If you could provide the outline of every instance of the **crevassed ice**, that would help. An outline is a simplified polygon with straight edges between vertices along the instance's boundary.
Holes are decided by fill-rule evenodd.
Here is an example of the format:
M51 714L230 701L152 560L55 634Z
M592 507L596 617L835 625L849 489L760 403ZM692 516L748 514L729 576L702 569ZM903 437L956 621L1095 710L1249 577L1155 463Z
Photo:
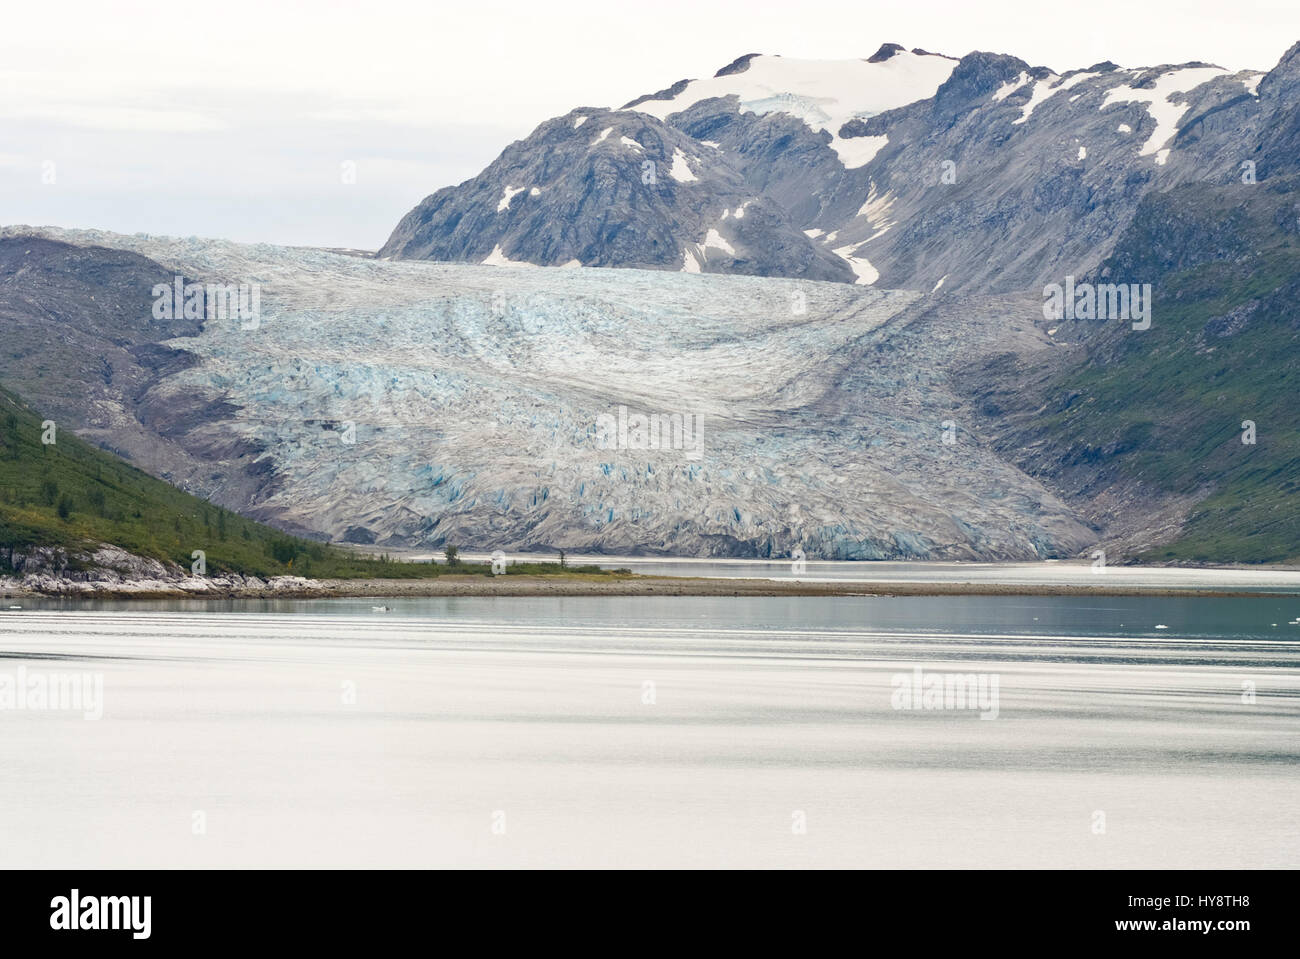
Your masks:
M235 411L213 428L255 442L277 485L256 507L266 515L338 535L353 525L370 528L381 542L428 544L448 539L463 547L653 549L700 555L731 549L785 556L797 544L811 556L873 558L902 555L1033 557L1044 543L1085 546L1086 531L1039 485L976 444L953 447L940 442L939 425L953 407L940 382L917 379L961 339L891 340L893 325L919 294L809 281L619 269L529 270L350 257L316 250L48 229L51 239L132 250L188 277L262 283L260 326L208 322L199 336L168 341L198 357L198 363L160 382L157 397L223 397ZM596 419L622 407L634 412L701 417L702 456L692 461L684 450L634 451L603 448L597 443ZM341 442L343 423L355 425L356 444Z

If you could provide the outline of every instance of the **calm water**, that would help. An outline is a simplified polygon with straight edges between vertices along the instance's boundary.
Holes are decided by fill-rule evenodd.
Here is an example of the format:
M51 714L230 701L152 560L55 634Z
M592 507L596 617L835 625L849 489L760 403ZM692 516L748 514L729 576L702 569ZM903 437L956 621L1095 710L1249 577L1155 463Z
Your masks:
M697 597L384 599L385 613L360 600L122 603L18 602L22 610L0 610L0 675L100 674L104 718L90 721L71 709L0 710L0 866L935 866L1244 867L1300 865L1300 624L1300 599ZM973 677L971 708L911 708L904 698L945 674Z
M918 583L988 583L1022 585L1071 585L1095 587L1182 589L1225 589L1294 593L1300 596L1300 570L1270 566L1215 568L1097 565L1087 560L1005 563L805 560L803 567L796 577L791 560L657 558L569 554L568 559L574 565L588 563L610 568L626 567L639 574L695 577L797 579L807 582ZM441 554L412 550L397 550L396 554L411 560L441 560ZM510 554L509 559L555 561L556 554ZM465 552L464 559L487 562L491 554Z

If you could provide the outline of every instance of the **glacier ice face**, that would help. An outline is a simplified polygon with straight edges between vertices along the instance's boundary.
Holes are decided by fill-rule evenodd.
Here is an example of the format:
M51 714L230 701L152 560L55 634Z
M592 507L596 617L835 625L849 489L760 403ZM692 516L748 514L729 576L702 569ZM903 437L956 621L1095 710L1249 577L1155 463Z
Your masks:
M520 550L560 547L586 551L785 556L800 546L810 558L1027 558L1075 553L1092 540L1063 504L951 423L953 400L936 369L968 346L964 331L942 336L916 328L918 294L827 283L612 269L532 269L377 260L297 248L51 230L54 239L131 249L187 276L260 285L261 315L255 330L234 321L209 320L199 335L166 341L200 359L154 386L160 399L201 396L235 406L234 417L199 426L191 438L211 443L213 430L255 443L275 479L260 501L222 504L339 538L348 531L384 544ZM636 415L656 414L702 425L698 451L683 434L677 448L639 449Z

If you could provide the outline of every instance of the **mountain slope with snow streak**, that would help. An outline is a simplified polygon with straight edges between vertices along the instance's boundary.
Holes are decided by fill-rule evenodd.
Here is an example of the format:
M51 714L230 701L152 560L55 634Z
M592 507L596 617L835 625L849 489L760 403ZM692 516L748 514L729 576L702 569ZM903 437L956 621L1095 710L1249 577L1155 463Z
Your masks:
M705 100L734 97L739 112L756 114L781 113L798 119L814 131L830 134L830 145L846 168L862 167L874 157L879 145L861 138L843 140L838 132L849 120L866 118L932 97L951 74L957 61L952 58L920 52L909 52L899 48L886 57L887 49L869 60L820 61L756 55L740 59L711 78L691 81L671 96L652 95L625 106L664 120Z
M640 116L683 137L661 134L659 182L689 189L670 205L639 179L646 156L626 142L640 142L625 119L589 132L622 149L602 176L570 182L564 206L547 208L555 229L581 236L580 250L560 242L546 229L512 227L503 241L498 220L527 214L497 207L518 178L490 166L485 189L478 180L435 194L402 222L383 255L482 262L500 241L504 260L555 266L561 255L584 264L815 278L925 292L936 288L982 294L1030 289L1086 272L1103 260L1145 196L1190 181L1232 183L1248 159L1265 175L1291 168L1299 67L1290 53L1271 71L1230 71L1204 63L1126 68L1107 62L1061 73L1002 54L975 52L955 59L887 43L865 60L819 62L748 53L707 78L679 81L663 91L638 98L610 116ZM741 244L716 222L743 194L772 218ZM537 134L506 152L526 167L553 163L553 144ZM736 253L715 245L703 256L709 229L717 229ZM570 130L592 111L585 109L560 120ZM410 240L416 231L440 238L433 245ZM626 183L624 195L610 196L609 179ZM790 230L808 240L808 249L790 237Z

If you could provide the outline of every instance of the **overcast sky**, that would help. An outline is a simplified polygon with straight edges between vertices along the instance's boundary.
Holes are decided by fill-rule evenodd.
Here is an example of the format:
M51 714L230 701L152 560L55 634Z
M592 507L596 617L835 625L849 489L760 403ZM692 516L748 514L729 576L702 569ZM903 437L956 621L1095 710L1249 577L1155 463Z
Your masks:
M227 0L221 3L81 0L5 5L0 52L0 221L329 246L378 247L403 213L429 192L475 175L507 145L550 117L580 105L615 106L684 77L706 76L745 52L812 58L866 58L886 40L957 56L977 49L1009 53L1060 72L1109 59L1128 67L1205 60L1233 69L1269 69L1300 36L1299 0L1117 0L956 2L836 0L656 0L652 3L588 0L438 2ZM342 183L344 162L355 163L356 183Z

